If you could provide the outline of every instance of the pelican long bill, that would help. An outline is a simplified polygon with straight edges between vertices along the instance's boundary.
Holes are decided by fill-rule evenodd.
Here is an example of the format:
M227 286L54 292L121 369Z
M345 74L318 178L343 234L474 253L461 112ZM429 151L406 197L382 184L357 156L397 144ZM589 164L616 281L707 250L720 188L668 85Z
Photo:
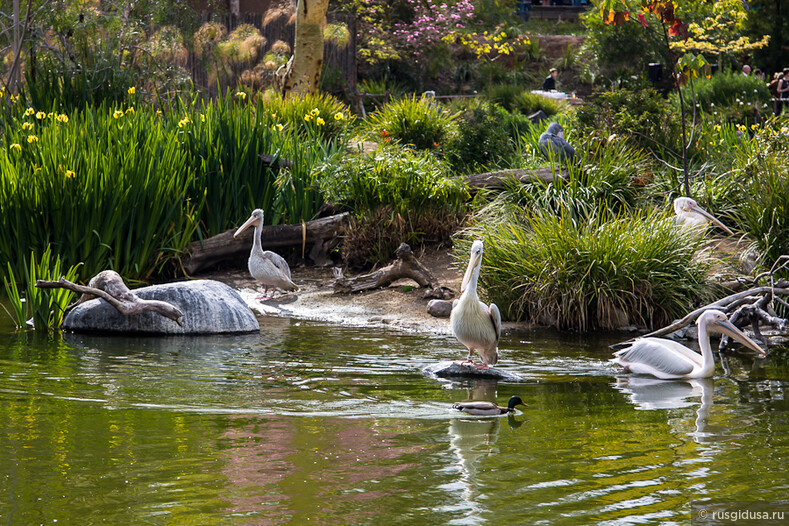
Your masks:
M695 212L700 214L730 235L734 233L719 220L711 214L702 208L695 204L691 204L690 208Z
M766 352L755 342L729 321L721 321L717 323L717 327L718 331L738 341L744 345L759 353L763 356L766 356Z
M257 219L255 216L251 216L242 226L238 228L238 230L234 233L233 237L235 238L236 237L240 234L246 229L256 223Z

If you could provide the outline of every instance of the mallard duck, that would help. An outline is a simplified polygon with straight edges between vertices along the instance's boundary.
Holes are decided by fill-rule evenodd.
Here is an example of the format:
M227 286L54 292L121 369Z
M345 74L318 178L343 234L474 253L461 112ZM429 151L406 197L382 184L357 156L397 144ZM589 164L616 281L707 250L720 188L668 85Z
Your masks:
M234 238L250 226L255 225L253 245L248 262L248 267L251 275L259 282L265 285L264 295L268 293L268 288L280 288L287 291L298 291L298 286L292 281L290 268L284 258L272 251L263 251L261 240L264 212L260 209L255 209L248 220L235 232Z
M484 401L479 401L459 402L454 404L453 408L463 412L475 415L501 415L514 412L516 405L525 405L519 396L513 396L509 399L507 407L501 407L492 402Z
M615 357L611 361L623 367L628 371L639 374L648 374L663 379L692 378L707 378L713 376L715 365L711 349L710 336L711 331L722 333L735 339L766 357L764 350L729 321L725 313L712 309L702 313L697 320L699 345L701 350L700 354L673 340L652 337L638 338L628 347L614 353Z
M467 347L469 352L467 359L464 363L472 364L481 369L486 369L491 365L495 365L498 360L498 351L497 347L501 332L501 316L498 307L494 304L486 305L480 301L477 292L477 283L482 262L483 242L477 239L472 245L469 264L461 285L461 296L454 305L450 315L451 326L454 334L461 343ZM482 357L483 365L473 363L473 354L474 350Z

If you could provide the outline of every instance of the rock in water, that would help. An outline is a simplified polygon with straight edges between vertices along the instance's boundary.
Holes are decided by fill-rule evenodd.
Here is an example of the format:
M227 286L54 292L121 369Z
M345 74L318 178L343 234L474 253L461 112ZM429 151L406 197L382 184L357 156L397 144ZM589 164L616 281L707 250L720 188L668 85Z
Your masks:
M427 307L427 311L431 316L442 318L446 318L450 317L451 312L452 308L452 302L446 300L434 299L428 302Z
M94 299L77 306L66 316L61 329L77 332L172 334L203 334L246 333L259 331L259 325L256 317L238 293L230 287L218 281L206 280L195 280L144 287L131 291L142 299L163 301L178 307L183 314L182 326L160 314L153 312L145 312L138 315L124 316L103 299Z
M446 361L435 364L426 366L423 370L426 374L442 378L464 377L493 379L507 381L522 381L521 377L513 373L511 373L492 367L485 369L479 369L471 365L462 365L456 361Z

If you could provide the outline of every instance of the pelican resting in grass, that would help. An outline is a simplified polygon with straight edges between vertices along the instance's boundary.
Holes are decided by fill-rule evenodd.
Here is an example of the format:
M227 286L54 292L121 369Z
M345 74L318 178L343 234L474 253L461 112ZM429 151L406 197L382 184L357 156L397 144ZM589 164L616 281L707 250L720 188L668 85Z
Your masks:
M473 365L480 369L486 369L491 365L495 365L498 360L498 351L497 347L501 331L501 318L499 308L494 304L486 305L480 301L477 292L477 286L480 269L482 263L483 241L477 240L472 244L469 264L461 284L461 297L454 303L450 318L451 326L454 334L460 342L468 348L469 352L467 360L460 363ZM473 363L473 354L475 350L483 361L482 365Z
M514 412L516 405L525 405L519 396L513 396L509 399L507 407L501 407L492 402L484 401L480 401L458 402L453 405L454 409L474 415L501 415Z
M764 356L767 356L764 350L729 321L726 315L718 310L706 310L697 319L699 345L701 350L700 354L672 340L650 337L636 339L630 347L617 351L611 361L620 365L628 371L639 374L648 374L663 379L694 378L707 378L713 375L715 367L710 340L710 332L717 332L728 335Z
M538 145L541 152L549 159L554 158L558 158L563 162L572 161L575 156L575 150L563 137L563 127L558 123L554 122L549 125L546 131L541 134L538 141Z
M237 236L251 225L255 226L253 245L248 262L248 267L251 275L259 282L265 285L264 295L268 293L268 288L272 287L275 291L277 287L287 291L298 291L298 286L292 281L290 268L284 258L272 251L263 251L261 241L264 212L260 209L255 209L248 220L235 232L234 237Z
M686 197L679 197L674 200L673 205L676 216L677 225L696 231L700 236L703 232L710 221L730 235L734 233L716 218L699 206L694 199Z

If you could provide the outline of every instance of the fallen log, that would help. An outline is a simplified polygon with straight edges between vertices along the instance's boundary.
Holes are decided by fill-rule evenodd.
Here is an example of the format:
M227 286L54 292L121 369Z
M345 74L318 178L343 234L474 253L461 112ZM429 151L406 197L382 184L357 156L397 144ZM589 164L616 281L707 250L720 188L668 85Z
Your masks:
M116 272L108 270L99 273L91 279L88 286L79 285L62 278L57 281L51 281L37 280L35 287L44 289L64 288L82 295L77 301L66 308L66 312L83 303L97 297L104 299L120 313L126 316L138 314L149 311L156 312L174 321L180 325L183 314L179 309L169 303L157 300L144 300L135 295L125 284L121 276Z
M432 273L417 260L408 244L402 243L395 252L396 260L388 266L367 274L360 275L353 278L346 278L341 275L334 281L334 293L352 293L375 289L386 286L399 279L406 278L414 280L422 287L427 287L432 290L427 295L440 294L436 297L444 297L450 291L445 287L441 287Z
M527 183L537 181L548 182L552 182L555 174L563 179L568 178L568 173L566 170L556 171L551 167L545 167L532 170L516 169L512 169L490 172L468 175L468 183L471 188L480 188L501 187L509 179L515 179L523 183Z
M302 249L302 255L309 246L309 257L316 265L325 266L329 261L327 253L339 243L339 237L347 221L349 215L348 212L314 220L302 224L286 225L264 226L261 238L263 249L268 250L297 247ZM229 230L201 241L194 242L188 247L187 255L182 260L183 267L190 275L223 261L231 259L241 259L245 261L252 246L254 230L249 229L234 238L235 230Z

